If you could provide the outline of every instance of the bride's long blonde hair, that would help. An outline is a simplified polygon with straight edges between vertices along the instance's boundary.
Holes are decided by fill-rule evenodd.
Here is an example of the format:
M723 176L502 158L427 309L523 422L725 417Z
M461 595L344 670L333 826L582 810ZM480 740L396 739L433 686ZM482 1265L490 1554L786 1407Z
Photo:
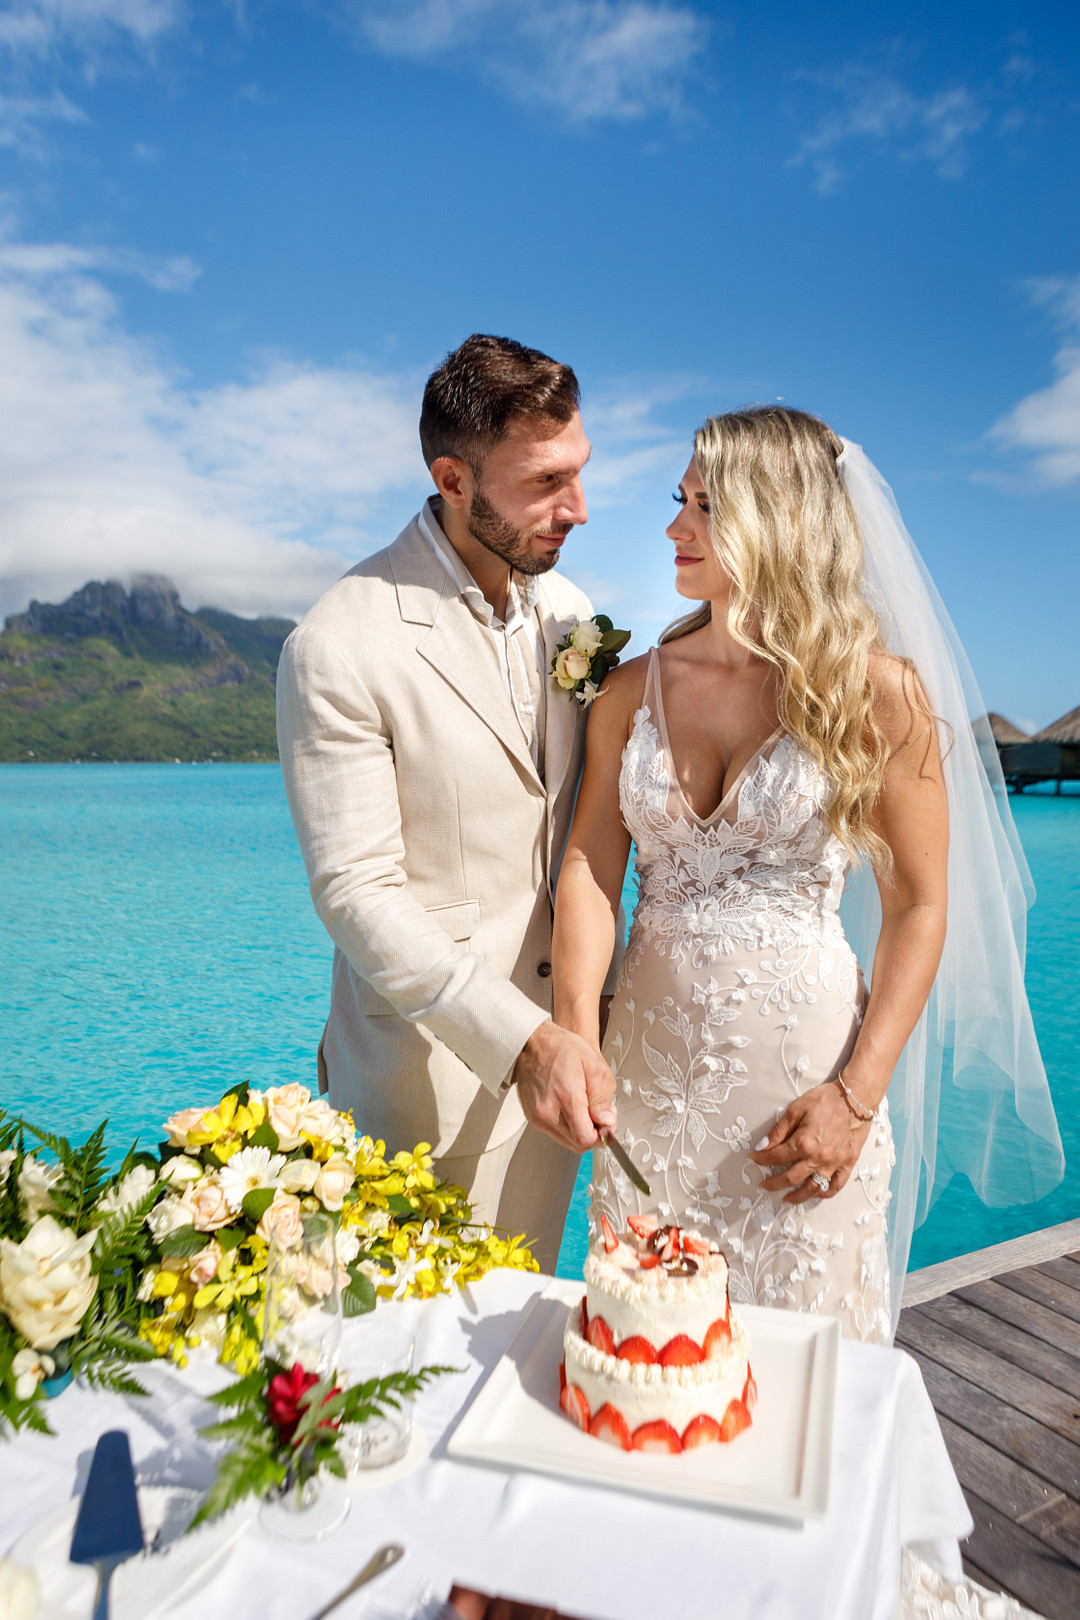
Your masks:
M709 418L695 434L695 462L710 505L710 535L717 560L731 580L726 627L734 640L776 668L778 721L832 781L834 792L825 812L829 826L855 859L867 856L878 871L891 870L890 851L870 823L888 759L887 743L874 717L870 654L884 649L880 625L863 592L863 551L859 525L835 467L843 442L822 420L800 411L769 404ZM711 621L711 604L670 625L660 641L672 641Z

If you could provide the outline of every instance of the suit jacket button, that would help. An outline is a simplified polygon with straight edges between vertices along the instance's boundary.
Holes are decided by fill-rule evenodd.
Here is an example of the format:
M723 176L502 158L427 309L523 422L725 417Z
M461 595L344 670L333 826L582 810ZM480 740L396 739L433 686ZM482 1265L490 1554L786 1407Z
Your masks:
M537 968L538 975L542 978L550 978L552 971L551 963L548 961L541 961Z

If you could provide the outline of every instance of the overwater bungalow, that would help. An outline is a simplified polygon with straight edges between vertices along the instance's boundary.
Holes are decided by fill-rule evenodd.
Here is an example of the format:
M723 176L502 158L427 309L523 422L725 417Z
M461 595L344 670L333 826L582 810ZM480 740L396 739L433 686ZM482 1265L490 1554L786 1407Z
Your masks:
M994 714L988 716L1008 788L1018 793L1034 783L1054 780L1058 794L1063 781L1080 781L1080 707L1076 707L1029 738L1002 717Z

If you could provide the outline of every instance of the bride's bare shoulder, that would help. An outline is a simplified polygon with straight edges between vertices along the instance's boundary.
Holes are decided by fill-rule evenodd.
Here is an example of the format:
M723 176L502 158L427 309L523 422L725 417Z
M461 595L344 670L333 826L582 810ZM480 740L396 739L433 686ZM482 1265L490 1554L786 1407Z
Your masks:
M627 734L632 717L643 701L648 669L649 657L647 653L622 662L607 675L590 710L590 722L599 724L605 731L609 729Z
M925 689L915 667L909 660L882 649L871 653L868 662L868 672L872 688L874 718L892 753L933 732L934 720Z

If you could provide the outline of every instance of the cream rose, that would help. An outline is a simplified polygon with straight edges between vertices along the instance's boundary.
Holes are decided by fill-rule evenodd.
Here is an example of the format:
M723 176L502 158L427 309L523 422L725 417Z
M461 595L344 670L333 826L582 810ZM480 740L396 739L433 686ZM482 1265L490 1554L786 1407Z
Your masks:
M114 1187L108 1190L98 1202L97 1213L103 1215L126 1213L144 1198L156 1184L156 1173L147 1166L137 1165Z
M289 1193L308 1193L313 1189L323 1167L315 1159L299 1159L287 1162L278 1176L278 1186Z
M184 1227L194 1224L195 1210L186 1192L181 1196L171 1196L164 1199L148 1212L145 1221L156 1243L160 1245L168 1235Z
M575 626L569 638L573 648L590 661L599 649L603 638L603 632L594 619L588 619Z
M304 1134L320 1141L336 1143L343 1141L347 1133L347 1124L343 1117L323 1099L319 1098L310 1102L305 1109L301 1121L301 1128Z
M186 1147L190 1133L194 1130L209 1110L204 1107L190 1107L176 1112L164 1122L164 1128L168 1133L170 1143L175 1146Z
M63 1175L62 1166L44 1164L33 1155L27 1155L19 1171L17 1186L25 1207L28 1220L33 1222L41 1215L54 1208L51 1197L52 1190Z
M181 1201L191 1210L191 1223L197 1231L214 1231L229 1223L234 1216L216 1172L208 1172L199 1182L185 1192Z
M321 1168L313 1189L325 1209L332 1211L340 1210L345 1197L355 1181L355 1173L349 1161L340 1155L333 1155Z
M55 1363L52 1357L31 1349L24 1349L17 1352L12 1359L12 1371L15 1376L15 1395L18 1400L25 1401L31 1398L42 1380L51 1377L55 1370Z
M61 1226L48 1214L37 1221L21 1244L0 1238L0 1306L33 1350L50 1350L75 1333L97 1290L97 1279L91 1275L90 1251L97 1236L96 1231L77 1239L70 1230Z
M271 1237L275 1236L280 1246L289 1249L297 1247L303 1239L302 1213L299 1199L292 1194L279 1192L264 1213L256 1229L257 1234L269 1242Z
M288 1152L298 1146L302 1138L302 1123L304 1112L311 1100L310 1090L296 1083L291 1083L282 1087L270 1088L263 1094L263 1102L267 1109L268 1121L278 1137L279 1148Z
M187 1187L201 1179L204 1173L204 1166L197 1160L184 1152L169 1159L163 1166L160 1172L160 1180L174 1186Z
M562 689L571 690L579 680L586 678L590 672L590 660L571 645L558 653L555 662L555 678Z
M40 1589L38 1579L34 1570L18 1564L10 1557L4 1557L0 1562L0 1620L35 1620L40 1606Z
M197 1336L200 1341L215 1349L219 1349L223 1343L227 1326L227 1314L211 1305L198 1309L194 1314L190 1330L193 1336Z
M360 1248L360 1236L353 1228L344 1228L337 1233L336 1240L336 1251L339 1262L346 1266L350 1265L358 1256Z
M223 1252L216 1240L212 1240L207 1246L193 1257L189 1270L189 1278L194 1285L200 1288L212 1281L217 1274L220 1263L223 1257Z

